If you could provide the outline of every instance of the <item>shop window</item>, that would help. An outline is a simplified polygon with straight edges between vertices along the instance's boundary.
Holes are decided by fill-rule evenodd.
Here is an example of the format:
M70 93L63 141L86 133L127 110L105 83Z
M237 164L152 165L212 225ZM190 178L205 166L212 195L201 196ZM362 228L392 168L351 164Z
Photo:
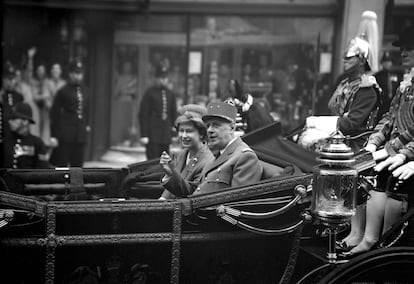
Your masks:
M320 76L319 64L321 51L328 55L332 49L333 33L333 19L327 18L307 18L228 16L216 16L198 17L191 18L191 29L190 48L201 50L203 54L203 71L200 93L188 94L191 101L194 96L206 96L209 100L223 100L229 96L226 85L229 79L236 79L242 84L244 91L262 99L267 100L275 117L281 120L285 130L288 131L303 122L306 116L324 110L315 108L316 100L324 100L329 94L325 93L327 89L324 85L318 86L321 91L317 94L317 86L315 80L323 79L324 84L330 84L330 72ZM325 70L329 69L331 62L324 61Z

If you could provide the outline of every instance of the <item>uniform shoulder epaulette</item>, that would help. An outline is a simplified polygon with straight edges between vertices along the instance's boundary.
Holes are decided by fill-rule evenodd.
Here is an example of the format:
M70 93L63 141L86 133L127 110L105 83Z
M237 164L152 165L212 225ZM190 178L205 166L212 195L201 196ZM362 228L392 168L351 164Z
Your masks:
M249 148L245 148L241 150L242 153L247 152L255 152L251 149Z
M361 82L360 87L363 88L371 87L377 85L377 82L375 77L371 75L367 75L365 74L361 76Z

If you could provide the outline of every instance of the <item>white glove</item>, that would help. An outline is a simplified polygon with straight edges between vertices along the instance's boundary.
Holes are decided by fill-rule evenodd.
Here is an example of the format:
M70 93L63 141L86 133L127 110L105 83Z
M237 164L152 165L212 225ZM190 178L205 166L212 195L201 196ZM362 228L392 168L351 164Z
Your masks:
M377 150L377 146L373 144L367 144L365 148L363 148L367 151L372 153L376 151Z
M389 157L384 161L380 163L374 167L374 170L378 172L383 170L383 169L387 167L388 170L391 171L404 164L404 163L406 159L405 155L401 154L397 154L397 155L390 157Z
M331 134L336 131L337 127L337 121L339 117L337 116L311 116L306 119L306 126L309 128L315 128L324 132Z
M399 167L392 172L393 176L399 179L400 180L406 180L414 175L414 161L410 162L409 162Z

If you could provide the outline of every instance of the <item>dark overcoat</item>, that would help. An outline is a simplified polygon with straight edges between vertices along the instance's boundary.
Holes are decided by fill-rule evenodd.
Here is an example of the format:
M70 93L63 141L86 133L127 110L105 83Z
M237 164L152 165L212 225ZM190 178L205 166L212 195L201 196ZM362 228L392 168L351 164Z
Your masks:
M149 137L149 143L164 144L171 144L172 129L177 116L176 96L171 90L157 86L153 86L146 91L142 99L140 109L139 118L141 134L141 137ZM162 92L164 89L166 96L166 109L163 110ZM164 120L162 116L164 110L167 114Z

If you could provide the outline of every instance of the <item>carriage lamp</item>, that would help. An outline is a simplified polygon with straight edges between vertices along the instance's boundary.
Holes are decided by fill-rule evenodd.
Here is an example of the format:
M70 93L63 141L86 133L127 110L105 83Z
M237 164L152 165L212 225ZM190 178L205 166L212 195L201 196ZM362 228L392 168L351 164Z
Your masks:
M357 181L358 173L356 169L351 166L354 161L354 154L349 146L345 144L345 136L338 130L328 138L326 143L322 146L317 159L319 165L314 168L311 211L314 218L320 221L321 225L326 227L329 238L329 249L327 255L328 262L334 263L337 261L337 257L335 245L338 231L343 227L349 224L351 217L355 214Z

